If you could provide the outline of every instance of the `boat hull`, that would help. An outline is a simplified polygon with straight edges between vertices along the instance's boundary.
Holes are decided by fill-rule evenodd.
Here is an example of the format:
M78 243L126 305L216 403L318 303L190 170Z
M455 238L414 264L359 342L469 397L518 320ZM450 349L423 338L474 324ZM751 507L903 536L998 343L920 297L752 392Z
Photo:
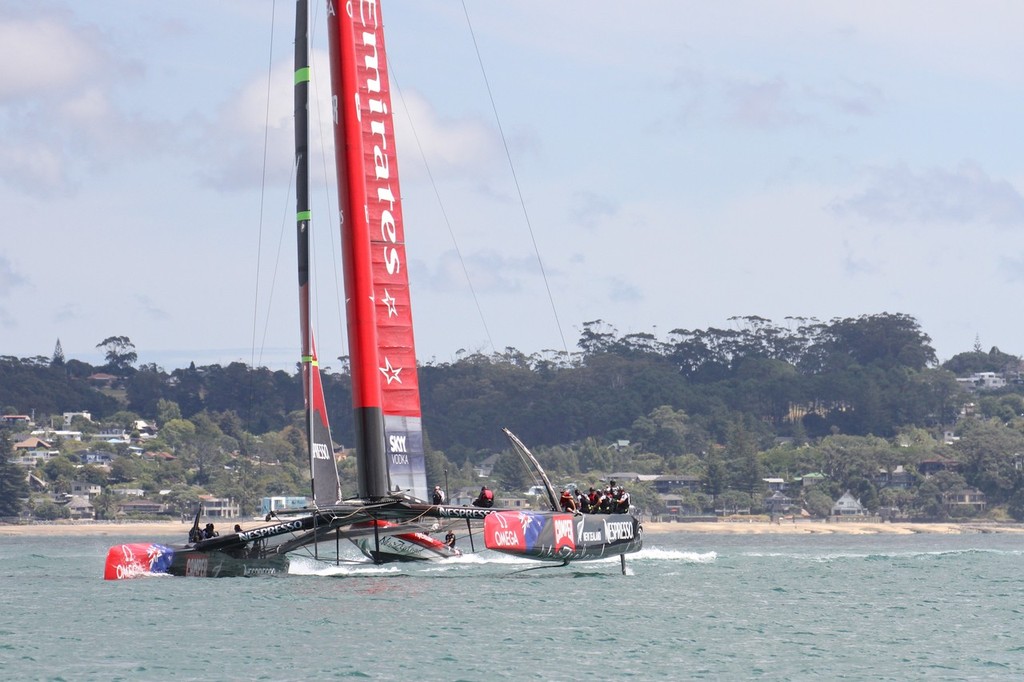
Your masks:
M642 546L643 530L639 520L631 514L577 514L552 512L498 511L486 516L484 523L484 541L488 549L520 557L561 562L595 560L639 551Z
M461 551L449 547L443 542L427 534L418 532L395 533L396 524L386 521L376 520L355 527L372 528L375 524L381 533L374 537L366 535L351 539L361 552L376 563L383 563L433 560L461 556Z
M121 580L156 574L164 574L189 577L244 577L287 574L289 561L286 555L274 555L263 557L236 556L223 551L202 551L189 547L176 547L154 543L132 543L113 546L108 552L104 575L106 580Z

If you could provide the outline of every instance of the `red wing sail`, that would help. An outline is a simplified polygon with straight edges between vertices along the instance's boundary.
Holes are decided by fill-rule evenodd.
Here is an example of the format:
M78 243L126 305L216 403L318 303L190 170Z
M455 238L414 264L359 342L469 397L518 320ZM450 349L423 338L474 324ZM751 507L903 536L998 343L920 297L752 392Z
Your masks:
M303 365L308 375L309 387L307 413L309 420L308 428L309 440L310 468L312 474L314 503L317 506L334 505L341 499L340 480L333 450L333 446L322 383L314 342L311 338L312 356Z
M354 406L359 437L357 451L360 458L360 494L377 498L397 486L423 500L427 496L419 394L393 121L380 6L375 0L343 3L329 0L329 27L335 119L335 142ZM387 463L383 482L374 471L382 461Z

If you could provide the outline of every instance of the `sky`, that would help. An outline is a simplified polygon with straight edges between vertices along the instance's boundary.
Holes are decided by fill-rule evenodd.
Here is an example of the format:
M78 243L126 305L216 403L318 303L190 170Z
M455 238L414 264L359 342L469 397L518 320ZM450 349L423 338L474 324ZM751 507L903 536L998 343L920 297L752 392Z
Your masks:
M575 350L584 322L602 320L620 333L651 333L664 341L674 329L732 328L738 316L829 320L885 312L912 315L931 339L940 361L976 346L1024 355L1024 320L1013 303L1024 299L1024 53L1024 3L907 1L898 3L827 2L564 1L398 0L383 3L419 361L448 363L469 352ZM291 370L299 355L292 171L291 88L294 3L266 0L139 2L128 0L0 2L0 355L51 356L58 338L67 357L102 362L97 344L111 336L129 336L141 362L176 367L238 361ZM314 321L322 363L347 354L342 311L327 78L324 6L313 2Z

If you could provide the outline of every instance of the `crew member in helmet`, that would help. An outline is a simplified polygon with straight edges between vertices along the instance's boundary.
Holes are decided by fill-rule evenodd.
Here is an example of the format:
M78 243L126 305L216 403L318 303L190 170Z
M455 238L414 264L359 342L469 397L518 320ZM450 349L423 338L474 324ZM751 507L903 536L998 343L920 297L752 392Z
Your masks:
M615 509L615 513L628 513L630 505L630 497L628 492L620 485L617 490Z
M482 485L479 495L473 502L473 506L484 508L489 508L493 507L494 499L493 491Z
M443 504L445 500L445 496L439 485L435 485L432 496L432 504L437 505Z
M562 511L569 512L575 512L577 508L576 500L568 486L562 490L559 502Z

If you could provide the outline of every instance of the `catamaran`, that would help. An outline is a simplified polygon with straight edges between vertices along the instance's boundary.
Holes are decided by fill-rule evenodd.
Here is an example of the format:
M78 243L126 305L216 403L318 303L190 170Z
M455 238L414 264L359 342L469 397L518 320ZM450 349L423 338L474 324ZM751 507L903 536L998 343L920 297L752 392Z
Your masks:
M213 577L287 573L289 553L312 547L316 557L322 544L334 541L336 560L341 540L353 541L367 557L377 563L451 557L461 553L429 534L455 522L482 523L485 548L521 557L563 563L620 556L625 571L624 555L642 548L642 526L634 514L577 514L560 511L553 488L531 452L509 430L504 430L514 450L531 462L544 481L552 511L527 511L428 504L422 424L394 130L380 3L375 0L352 2L327 1L335 155L356 440L357 495L343 500L330 430L310 316L309 237L311 222L308 181L308 0L297 0L295 54L295 143L298 264L302 366L312 498L311 507L277 512L277 523L173 546L157 543L129 543L109 548L104 577L118 580L149 573ZM197 514L193 532L199 532Z

